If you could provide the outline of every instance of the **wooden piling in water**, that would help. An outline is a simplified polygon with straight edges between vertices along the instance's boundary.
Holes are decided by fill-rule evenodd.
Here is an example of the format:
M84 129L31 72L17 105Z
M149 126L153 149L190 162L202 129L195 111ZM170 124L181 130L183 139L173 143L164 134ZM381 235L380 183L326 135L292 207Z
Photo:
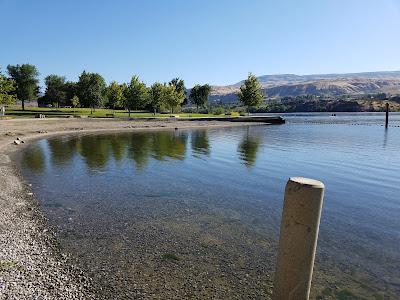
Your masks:
M285 193L284 205L280 230L279 251L274 281L273 300L307 300L309 296L319 228L324 192L324 184L316 180L298 177L290 178L286 186Z
M385 124L385 128L388 128L389 116L389 103L387 103L385 104L386 108L386 113Z

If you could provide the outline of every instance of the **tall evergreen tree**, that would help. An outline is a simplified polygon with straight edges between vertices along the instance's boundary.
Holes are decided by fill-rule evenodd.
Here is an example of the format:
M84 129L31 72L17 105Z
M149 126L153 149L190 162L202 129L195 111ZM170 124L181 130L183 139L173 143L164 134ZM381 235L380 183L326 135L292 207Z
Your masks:
M34 65L28 64L24 64L20 65L18 64L14 66L12 65L7 65L7 70L10 77L14 80L16 84L16 88L15 93L17 97L22 103L22 109L25 110L25 101L29 101L37 99L39 91L38 79L39 73L37 69Z

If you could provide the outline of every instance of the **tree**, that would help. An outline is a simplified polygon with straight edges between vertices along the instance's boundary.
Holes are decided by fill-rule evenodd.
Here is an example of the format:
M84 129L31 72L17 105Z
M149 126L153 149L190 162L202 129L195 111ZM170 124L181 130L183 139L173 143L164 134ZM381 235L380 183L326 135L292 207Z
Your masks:
M12 65L7 65L7 70L10 77L14 80L16 84L16 88L15 93L17 97L22 103L22 109L25 110L25 101L27 100L29 101L37 99L38 91L39 93L38 79L39 73L37 69L34 65L26 64L18 65L18 64L14 66Z
M175 88L178 94L182 94L183 95L183 99L179 104L179 105L183 105L183 104L187 103L186 93L186 89L184 84L184 80L183 80L179 78L173 78L169 83L169 85L173 85Z
M157 82L153 84L150 89L150 98L149 105L153 111L155 115L160 108L163 103L164 99L165 87L166 86L162 84Z
M12 80L5 77L2 73L0 68L0 105L8 105L14 103L16 98L13 94L15 90L15 82Z
M69 102L71 102L72 98L78 94L78 85L76 82L68 81L67 81L64 86L64 89L67 101ZM72 102L71 105L72 106L73 106Z
M45 92L45 96L44 96L46 100L52 103L57 103L57 107L60 107L60 103L63 103L65 105L66 98L65 83L65 77L61 76L54 75L50 75L45 78L46 89Z
M198 106L203 107L207 104L209 95L211 91L211 87L207 84L203 85L195 85L192 89L189 97L192 103L196 104L197 110L198 112L199 108L200 107Z
M169 83L169 85L171 85L175 86L176 90L180 93L180 92L185 93L186 89L184 84L184 80L183 80L179 78L173 78Z
M261 86L258 81L256 76L251 73L249 73L248 77L245 81L244 84L241 85L240 90L238 94L239 101L243 103L247 108L249 113L249 111L250 107L257 106L259 106L262 102L264 97L263 96L261 92Z
M106 93L107 103L110 108L115 109L115 107L123 107L125 99L124 91L125 89L125 85L118 84L116 81L112 81L108 87L107 86Z
M103 97L106 85L104 79L100 74L96 73L91 73L83 71L79 78L77 91L81 104L85 107L91 107L91 114L96 108L102 104Z
M74 109L74 115L75 113L75 109L79 104L79 100L78 96L74 95L71 100L71 103Z
M174 109L183 102L185 97L183 92L182 91L178 92L175 85L171 84L167 85L164 85L164 99L165 103L170 109L171 113L174 113Z
M148 102L149 98L149 93L145 83L140 81L138 76L133 76L126 90L125 95L125 106L128 110L129 118L132 110L142 108L146 106Z

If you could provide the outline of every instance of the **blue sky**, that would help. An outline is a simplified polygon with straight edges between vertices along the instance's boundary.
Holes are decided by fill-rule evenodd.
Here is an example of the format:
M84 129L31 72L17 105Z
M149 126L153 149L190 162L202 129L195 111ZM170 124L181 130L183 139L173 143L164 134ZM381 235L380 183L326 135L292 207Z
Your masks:
M0 0L0 8L2 32L0 42L0 65L4 71L7 64L28 63L36 64L42 77L51 74L65 75L69 80L76 80L83 70L101 73L107 81L115 80L126 83L134 73L138 75L148 84L158 81L167 81L174 77L182 77L189 87L196 83L207 83L221 85L235 83L242 79L251 71L257 75L285 73L305 74L351 72L386 70L400 70L400 0L252 0L136 0L85 0Z

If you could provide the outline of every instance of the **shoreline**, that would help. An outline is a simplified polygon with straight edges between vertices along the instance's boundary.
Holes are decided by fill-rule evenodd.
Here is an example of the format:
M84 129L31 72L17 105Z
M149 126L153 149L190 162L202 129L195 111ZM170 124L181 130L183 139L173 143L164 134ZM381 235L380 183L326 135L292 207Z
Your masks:
M88 134L156 130L167 130L201 128L215 128L252 125L267 125L258 123L241 123L225 121L206 121L144 120L64 119L24 119L4 120L0 121L0 181L2 182L0 192L0 298L32 299L32 297L43 299L96 299L96 292L100 287L95 284L85 275L83 271L74 266L69 256L60 251L54 229L48 224L47 219L40 207L30 187L20 173L16 161L16 155L29 144L40 139L64 135ZM14 146L13 142L18 136L26 143Z

